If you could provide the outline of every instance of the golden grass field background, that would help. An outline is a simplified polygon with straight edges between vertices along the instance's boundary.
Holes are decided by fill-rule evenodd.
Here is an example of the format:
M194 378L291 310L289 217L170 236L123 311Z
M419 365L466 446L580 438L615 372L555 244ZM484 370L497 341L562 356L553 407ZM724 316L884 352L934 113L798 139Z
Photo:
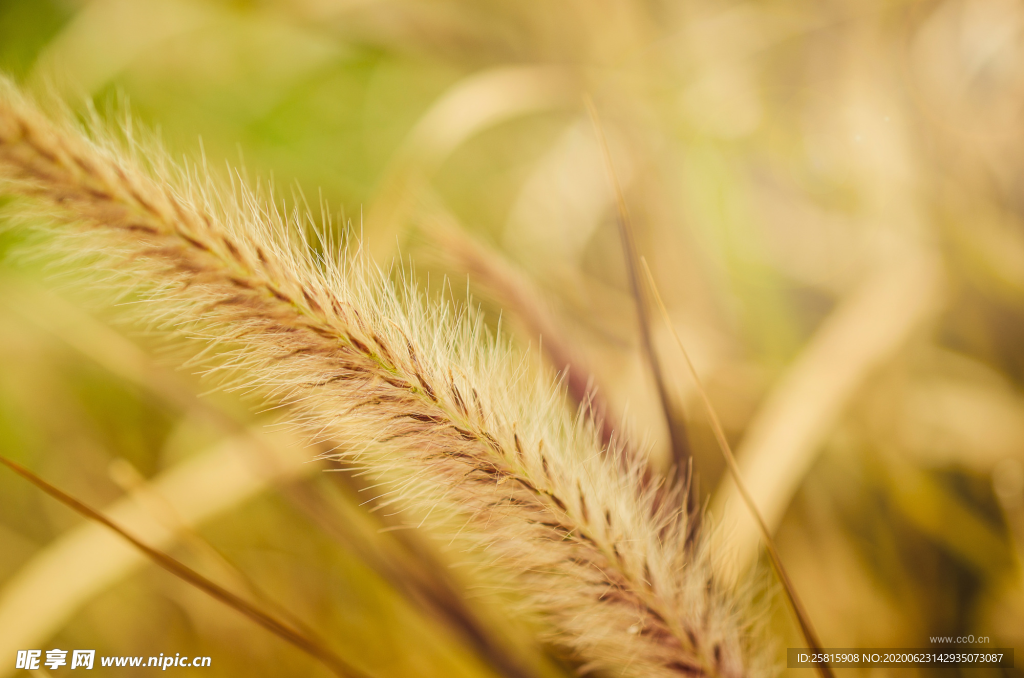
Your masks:
M351 224L378 262L396 259L431 292L464 304L467 293L541 360L559 345L598 383L609 412L667 470L669 435L641 347L606 170L583 101L588 94L599 111L643 253L733 442L741 467L822 638L829 647L924 647L932 636L985 636L993 647L1024 646L1024 168L1024 5L1008 0L761 2L268 0L264 2L0 0L0 66L28 88L117 121L128 111L176 154L244 165L252 177L272 178L281 197ZM458 568L460 556L358 507L373 495L311 463L301 435L273 426L279 419L181 369L161 338L120 321L106 294L69 264L34 254L23 228L0 230L0 449L50 481L112 514L209 576L312 625L372 676L498 676L461 633L443 624L400 584L422 562L409 549L427 548L439 566L427 576L451 579L486 623L540 677L570 671ZM14 649L95 648L102 655L212 655L211 676L322 675L313 661L150 564L6 471L0 482L0 676L12 675ZM656 323L655 339L674 402L686 415L700 492L739 568L757 559L758 536L729 482L695 390L668 332ZM780 650L802 644L780 596L768 591L764 624Z

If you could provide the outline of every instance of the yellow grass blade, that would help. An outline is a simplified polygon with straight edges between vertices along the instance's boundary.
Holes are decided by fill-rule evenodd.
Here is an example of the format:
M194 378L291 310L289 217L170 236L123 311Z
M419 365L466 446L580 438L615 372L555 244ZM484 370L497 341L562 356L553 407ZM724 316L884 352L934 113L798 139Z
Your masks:
M52 636L89 600L145 563L143 555L97 524L86 523L58 538L31 559L0 588L0 657L18 649L37 646ZM317 471L321 467L309 463L303 448L277 433L271 446L276 454L274 467L252 464L252 446L248 434L225 440L212 448L162 473L147 484L150 492L157 494L173 508L182 525L195 527L267 489L273 484ZM154 547L167 549L179 537L132 494L102 510L106 515ZM13 664L0 664L0 678L6 678L14 673Z
M498 68L475 74L459 82L436 101L419 120L392 159L368 214L365 247L376 261L383 263L393 254L403 218L407 215L424 183L450 154L468 139L486 129L516 117L564 106L572 101L571 93L579 87L568 72L556 67L515 66Z
M215 599L236 610L254 622L322 662L336 675L342 678L362 678L368 675L351 666L329 648L322 640L303 633L213 582L169 555L146 544L101 513L62 491L10 459L0 456L1 463L36 486L44 492L81 515L110 529L148 557L155 563L175 576L203 591Z
M826 318L748 425L736 457L744 476L757 482L748 486L770 530L776 526L836 421L875 370L896 354L923 324L927 323L941 306L942 272L933 257L922 253L901 257L900 261L881 270L841 301L836 309ZM722 481L710 506L735 547L740 572L755 558L758 529L741 505L738 490L729 478Z

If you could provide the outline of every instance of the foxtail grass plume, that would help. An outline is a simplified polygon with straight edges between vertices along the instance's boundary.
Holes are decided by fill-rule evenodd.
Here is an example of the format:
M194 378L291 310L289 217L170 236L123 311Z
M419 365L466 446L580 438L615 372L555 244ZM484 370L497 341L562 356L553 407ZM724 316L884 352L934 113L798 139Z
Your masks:
M160 151L96 129L84 131L66 115L47 117L10 84L0 85L0 194L17 197L10 212L55 228L95 265L118 273L117 282L147 295L141 311L149 321L207 343L204 353L220 356L214 369L230 371L236 385L252 389L269 404L287 406L302 426L336 443L349 464L381 476L388 499L424 515L432 511L459 518L458 539L513 590L523 612L541 620L551 642L589 669L638 678L759 675L764 672L763 645L750 631L750 612L736 593L717 586L712 556L701 538L691 544L681 488L668 494L641 482L645 463L606 449L590 419L566 410L564 395L550 375L537 378L507 341L492 338L474 315L456 316L358 259L310 247L305 235L312 218L300 212L288 213L239 179L221 182L204 170L174 164Z

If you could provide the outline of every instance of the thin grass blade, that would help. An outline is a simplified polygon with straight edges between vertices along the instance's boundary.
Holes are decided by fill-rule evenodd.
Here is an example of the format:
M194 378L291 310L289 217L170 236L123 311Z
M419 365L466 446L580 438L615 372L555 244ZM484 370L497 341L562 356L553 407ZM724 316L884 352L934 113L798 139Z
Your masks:
M684 358L704 405L717 441L726 463L740 493L759 526L768 556L774 570L782 585L802 633L809 647L821 655L822 644L804 607L785 569L766 524L754 501L743 482L733 454L720 422L686 349L673 324L658 290L646 260L641 257L640 261L653 297ZM822 678L834 678L834 674L826 662L819 662L817 666Z
M141 551L162 568L206 593L215 599L236 610L257 624L320 661L336 675L342 678L371 678L368 674L354 668L326 646L323 641L304 634L206 578L171 556L145 544L101 513L52 485L24 467L1 455L0 462L52 497L81 515L105 526L116 533Z
M639 265L639 255L634 232L622 189L615 173L608 144L596 109L591 99L587 96L585 101L599 142L617 207L617 220L638 318L643 353L655 382L669 434L675 471L685 486L690 486L692 459L685 422L674 402L667 387L661 365L655 348L651 331L650 309L642 287ZM695 510L697 501L694 491L687 491L687 502L692 514Z

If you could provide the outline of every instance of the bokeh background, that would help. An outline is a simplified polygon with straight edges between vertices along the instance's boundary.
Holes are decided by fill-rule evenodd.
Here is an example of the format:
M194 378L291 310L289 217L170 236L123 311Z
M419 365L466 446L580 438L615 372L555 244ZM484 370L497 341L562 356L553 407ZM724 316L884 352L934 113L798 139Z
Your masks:
M707 0L0 0L0 68L28 88L117 122L126 110L178 155L244 166L251 177L272 178L280 195L363 234L363 247L457 304L472 300L539 358L597 383L609 420L670 473L669 431L643 349L606 171L583 97L593 97L645 256L826 647L927 647L933 636L967 636L984 645L1024 649L1024 4L1013 0L863 0L722 2ZM328 637L339 652L374 676L569 676L574 664L543 646L459 565L460 558L387 511L370 512L373 494L356 479L305 461L316 454L274 417L180 368L161 336L131 325L74 267L39 255L24 227L0 228L0 447L3 453L130 526L207 575ZM210 655L209 676L329 675L309 658L149 563L5 470L0 482L0 676L14 675L14 649L88 648L112 655ZM729 482L692 382L666 328L656 320L653 332L673 410L685 423L698 489L738 570L758 561L758 539ZM779 652L802 644L781 598L766 587L764 623ZM984 675L981 671L908 669L875 673Z

